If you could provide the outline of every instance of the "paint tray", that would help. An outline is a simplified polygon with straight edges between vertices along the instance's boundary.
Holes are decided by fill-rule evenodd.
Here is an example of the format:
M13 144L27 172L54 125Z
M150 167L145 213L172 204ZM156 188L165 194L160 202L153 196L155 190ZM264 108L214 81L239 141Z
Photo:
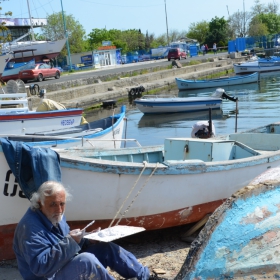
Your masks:
M115 226L108 228L104 229L98 232L91 233L87 235L84 236L84 239L85 238L98 241L107 242L108 242L121 238L134 234L144 231L145 231L145 228L141 227L137 227L127 226L117 225L119 226Z

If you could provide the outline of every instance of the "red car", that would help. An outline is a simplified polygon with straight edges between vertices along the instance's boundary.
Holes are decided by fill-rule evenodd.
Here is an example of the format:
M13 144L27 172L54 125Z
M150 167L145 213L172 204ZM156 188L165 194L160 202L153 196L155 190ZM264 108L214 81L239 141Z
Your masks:
M19 72L19 79L23 80L25 82L29 80L37 80L39 83L47 78L55 77L53 78L58 79L60 78L60 70L45 63L40 63L38 64L33 65L28 69L26 69Z
M170 61L172 59L176 59L181 60L182 58L186 59L187 57L187 53L182 50L183 49L177 48L171 48L168 53L168 61Z

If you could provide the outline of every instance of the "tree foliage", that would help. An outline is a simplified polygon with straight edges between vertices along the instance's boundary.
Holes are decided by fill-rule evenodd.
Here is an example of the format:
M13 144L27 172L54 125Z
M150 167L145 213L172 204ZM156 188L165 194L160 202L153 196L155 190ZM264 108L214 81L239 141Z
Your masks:
M195 23L191 23L188 31L187 34L186 34L188 38L195 39L199 42L203 43L204 42L205 42L207 35L209 31L209 23L206 21L205 20Z
M229 30L229 36L231 39L235 39L237 37L245 37L248 35L249 31L249 25L252 13L244 11L241 12L239 11L231 15L228 20Z
M206 37L205 42L210 46L214 44L215 42L219 44L225 45L228 41L228 32L229 34L228 22L223 18L225 17L218 18L217 15L214 19L213 17L212 19L209 23L209 31Z
M122 31L115 29L108 30L104 28L105 29L99 29L95 28L88 35L88 39L89 45L91 50L95 50L102 46L102 41L111 41L117 48L121 48L123 52L132 52L138 50L144 50L146 43L146 37L142 34L141 30L134 29L130 29ZM149 44L151 43L149 40Z
M257 16L253 18L250 23L248 35L251 36L264 36L269 34L267 27L264 23L260 22L259 18Z
M64 16L66 24L66 28L68 36L68 40L71 53L77 53L85 51L86 47L85 42L85 31L82 25L71 15L66 15L64 11ZM64 25L63 21L62 12L58 12L47 16L47 20L48 24L42 28L42 32L41 37L50 40L62 39L65 38ZM62 57L68 53L65 46L61 52Z
M1 43L5 43L11 41L12 39L11 35L7 32L8 30L8 28L6 27L4 22L0 24L0 28L1 34L5 33L6 31L7 35L7 36L3 37L5 36L0 36L0 41ZM5 16L12 16L12 12L9 11L4 13ZM2 54L2 46L0 46L0 51ZM2 11L2 7L0 7L0 11Z
M256 16L258 21L266 26L269 34L275 34L279 33L280 29L280 15L279 15L272 13L269 13L265 14L261 14Z

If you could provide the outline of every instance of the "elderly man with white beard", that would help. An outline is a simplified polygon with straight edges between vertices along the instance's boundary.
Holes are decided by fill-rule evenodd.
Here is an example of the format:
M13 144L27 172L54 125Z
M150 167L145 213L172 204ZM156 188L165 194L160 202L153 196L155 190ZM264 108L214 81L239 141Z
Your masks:
M54 181L47 181L40 186L37 192L33 193L30 200L31 206L27 211L17 226L14 237L14 249L17 259L19 270L23 278L28 280L39 279L67 280L74 279L92 279L101 280L114 279L108 272L106 268L108 266L125 278L135 278L139 280L146 280L154 276L150 276L149 269L138 262L135 256L121 247L111 242L98 242L92 243L88 240L70 230L64 215L66 201L69 197L69 194L62 184Z

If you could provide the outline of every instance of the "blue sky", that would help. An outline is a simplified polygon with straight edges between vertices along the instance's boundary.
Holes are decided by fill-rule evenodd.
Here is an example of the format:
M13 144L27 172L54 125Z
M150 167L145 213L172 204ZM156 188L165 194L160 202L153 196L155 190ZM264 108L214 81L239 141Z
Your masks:
M168 26L169 31L174 30L182 31L183 30L188 30L190 23L197 22L204 20L210 21L215 16L221 17L223 16L227 19L228 15L243 9L243 0L203 0L197 1L191 0L143 0L139 1L131 0L62 0L65 14L72 14L76 20L80 22L88 34L94 28L121 29L119 30L132 29L141 29L142 33L148 32L153 33L157 36L166 33L165 1L166 3ZM29 0L32 17L37 18L45 18L47 14L61 11L61 0ZM2 13L9 11L13 11L13 17L19 17L28 18L27 0L1 0ZM245 6L245 10L249 10L254 4L254 0L244 0ZM261 3L268 3L273 1L265 0L261 0Z

